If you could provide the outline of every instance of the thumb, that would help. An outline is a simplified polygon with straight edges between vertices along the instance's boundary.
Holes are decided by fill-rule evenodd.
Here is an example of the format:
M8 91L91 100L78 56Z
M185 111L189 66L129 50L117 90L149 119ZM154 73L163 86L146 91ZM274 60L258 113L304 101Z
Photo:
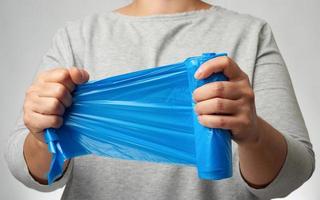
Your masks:
M75 84L81 84L87 82L89 79L89 75L87 71L83 69L74 67L72 67L68 69L69 71L70 76L72 80Z

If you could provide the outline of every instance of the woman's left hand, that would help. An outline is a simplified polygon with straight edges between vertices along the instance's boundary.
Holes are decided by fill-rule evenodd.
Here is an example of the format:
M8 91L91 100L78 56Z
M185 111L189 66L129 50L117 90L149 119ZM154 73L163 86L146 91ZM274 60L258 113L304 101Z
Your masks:
M228 129L232 131L233 140L239 144L256 141L259 137L258 128L258 118L255 107L254 93L250 85L248 75L242 71L239 67L231 58L225 56L223 57L217 57L206 62L201 65L195 74L195 78L200 79L204 79L217 72L223 72L229 79L229 81L221 81L208 83L194 90L193 94L193 98L196 103L195 111L198 115L199 122L206 127Z

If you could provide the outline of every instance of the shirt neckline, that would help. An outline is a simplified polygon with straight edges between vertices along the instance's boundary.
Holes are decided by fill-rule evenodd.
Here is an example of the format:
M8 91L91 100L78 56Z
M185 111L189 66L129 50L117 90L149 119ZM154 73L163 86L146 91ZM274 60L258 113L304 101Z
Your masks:
M220 6L214 5L213 7L213 5L209 8L183 12L168 14L160 14L144 16L134 16L122 14L118 12L114 11L112 11L109 13L111 17L130 21L158 21L177 20L182 20L192 18L194 17L205 16L211 13L214 13L220 10Z

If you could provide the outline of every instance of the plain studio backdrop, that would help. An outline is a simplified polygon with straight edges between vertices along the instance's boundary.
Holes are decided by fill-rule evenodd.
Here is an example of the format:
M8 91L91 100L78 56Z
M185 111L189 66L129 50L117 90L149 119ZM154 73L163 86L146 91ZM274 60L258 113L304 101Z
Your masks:
M66 21L81 18L92 13L109 11L126 4L129 0L5 0L0 0L0 87L1 91L0 102L0 152L4 151L6 141L22 106L25 92L36 72L41 58L49 47L53 35L59 27L63 26ZM287 63L296 94L313 144L317 162L320 158L320 83L319 78L320 68L320 0L308 0L302 1L290 0L217 0L208 2L241 12L250 14L267 20L271 25L279 47ZM12 177L1 155L0 160L0 199L46 200L53 200L60 199L63 189L49 193L42 193L28 189ZM317 166L312 178L301 187L284 199L297 200L303 199L312 200L320 200L320 168Z

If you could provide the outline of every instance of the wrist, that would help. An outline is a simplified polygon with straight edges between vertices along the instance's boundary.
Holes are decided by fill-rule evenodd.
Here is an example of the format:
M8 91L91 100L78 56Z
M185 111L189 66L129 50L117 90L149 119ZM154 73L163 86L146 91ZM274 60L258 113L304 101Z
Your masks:
M42 138L43 133L32 133L30 131L26 139L27 140L29 140L31 144L36 148L34 149L46 149L47 151L47 147L48 149L46 142L45 144L44 140L41 139L36 136L37 135L41 136Z
M48 150L47 144L44 143L38 140L33 134L29 133L26 138L24 142L23 149L23 153L28 166L29 166L29 163L38 162L36 161L43 160L41 161L49 160L51 159L51 155L49 151Z
M257 117L254 124L255 124L253 129L249 135L249 136L242 140L237 141L239 147L252 148L259 147L262 142L264 134L265 126L265 121L258 116Z

